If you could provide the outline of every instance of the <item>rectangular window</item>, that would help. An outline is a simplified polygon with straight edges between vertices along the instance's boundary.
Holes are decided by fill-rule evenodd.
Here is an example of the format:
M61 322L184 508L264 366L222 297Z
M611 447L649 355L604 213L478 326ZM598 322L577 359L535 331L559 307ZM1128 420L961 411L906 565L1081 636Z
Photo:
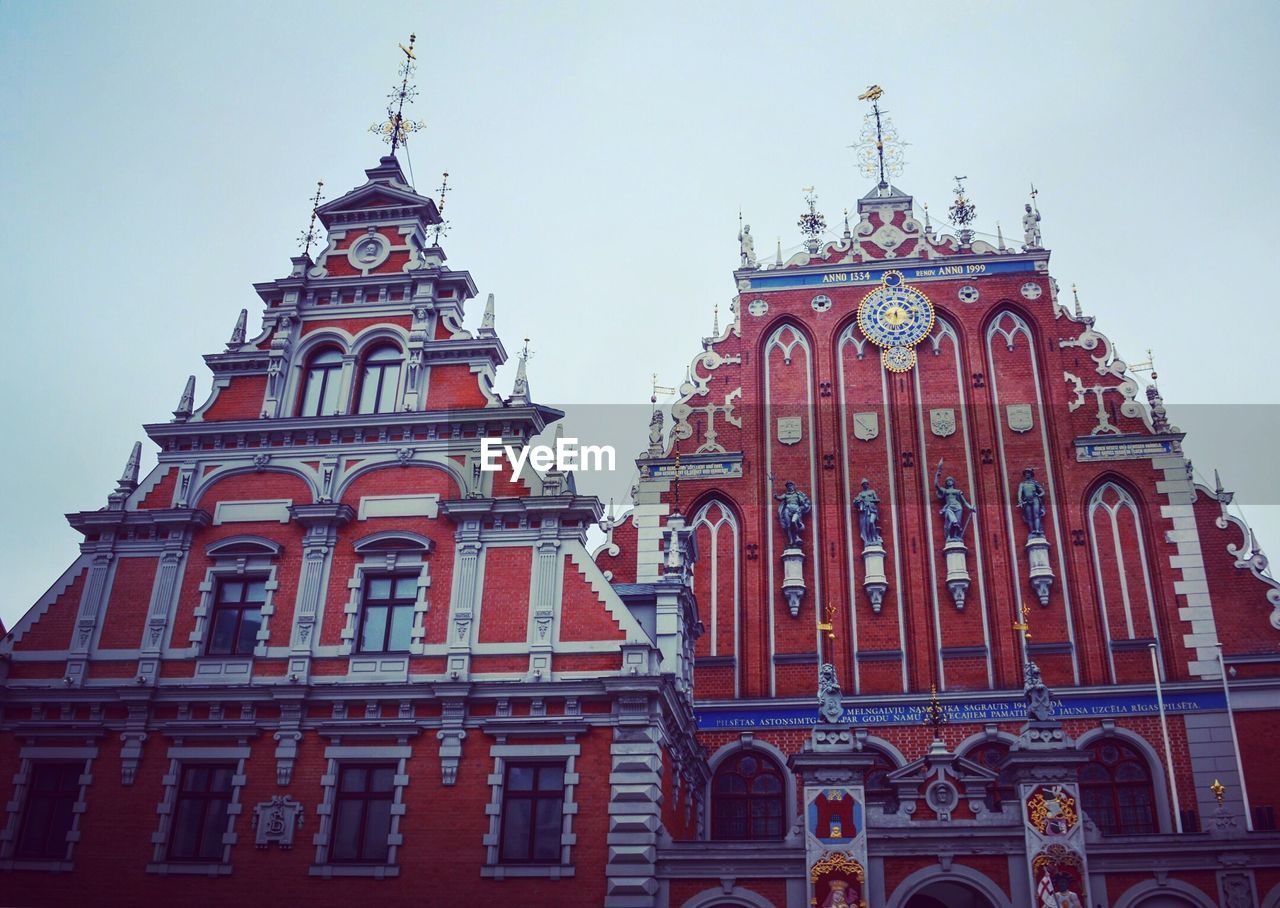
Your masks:
M84 768L84 762L40 763L32 768L30 785L15 854L19 858L49 859L58 860L65 858L67 850L66 838L74 823L74 808L79 799L81 787L79 780Z
M169 861L200 862L217 862L222 860L224 851L223 836L228 827L228 810L232 796L232 781L236 767L231 764L197 764L182 766L168 853Z
M360 764L340 766L333 812L333 829L330 860L336 862L363 863L383 863L388 860L396 766L389 764Z
M503 790L500 862L505 863L559 863L561 858L561 843L564 797L564 768L563 764L507 764Z
M409 651L417 589L418 574L374 575L366 578L364 587L359 644L359 652L405 652Z
M219 579L217 584L207 653L211 655L229 656L252 655L257 642L257 636L262 624L262 608L266 599L266 578Z

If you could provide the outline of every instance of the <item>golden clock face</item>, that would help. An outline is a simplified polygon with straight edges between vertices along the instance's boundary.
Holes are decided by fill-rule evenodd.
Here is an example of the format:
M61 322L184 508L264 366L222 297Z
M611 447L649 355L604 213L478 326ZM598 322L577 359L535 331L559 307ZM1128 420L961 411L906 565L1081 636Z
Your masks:
M909 350L926 338L934 325L935 311L929 299L917 289L907 286L900 272L890 271L883 276L881 285L864 298L858 309L858 323L864 335L876 345L885 348L900 348ZM895 365L905 364L907 358L900 354L893 356ZM915 359L914 354L910 359L912 366Z

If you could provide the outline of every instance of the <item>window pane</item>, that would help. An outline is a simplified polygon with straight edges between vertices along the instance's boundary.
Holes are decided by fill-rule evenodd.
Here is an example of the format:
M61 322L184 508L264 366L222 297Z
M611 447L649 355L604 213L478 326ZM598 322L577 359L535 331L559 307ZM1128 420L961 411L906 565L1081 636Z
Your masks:
M529 860L529 840L531 813L531 801L523 799L509 799L504 804L502 858L506 860Z
M357 766L342 768L340 784L340 792L362 792L366 790L367 778L367 771L365 767Z
M188 859L197 855L201 826L203 802L199 799L181 798L177 804L170 839L169 854L171 858Z
M390 609L392 622L391 630L387 648L392 651L404 651L409 650L413 617L413 606L400 606Z
M1115 781L1120 782L1146 781L1147 776L1144 768L1135 763L1124 763L1115 768Z
M388 792L392 791L395 772L395 768L390 766L384 767L377 767L371 770L371 775L368 790L374 792Z
M745 794L747 791L746 782L742 777L732 773L726 773L718 777L716 781L716 789L718 793L733 794Z
M261 627L262 622L260 609L254 608L242 609L239 633L235 651L239 654L251 654L257 644L257 635Z
M560 765L548 765L539 768L538 777L538 790L545 792L552 791L561 792L564 786L564 767Z
M512 791L529 791L533 790L534 767L525 766L510 766L508 775L507 784Z
M395 597L398 599L417 599L417 592L418 578L414 575L406 575L395 578Z
M400 370L399 364L395 364L383 367L382 372L380 395L376 403L375 412L380 413L392 412L394 409Z
M28 804L17 850L18 854L29 856L52 856L59 841L58 836L51 831L53 818L53 803L42 799L38 801L33 800Z
M220 860L223 853L222 835L226 832L227 822L227 801L219 798L208 802L204 817L199 850L197 856L205 860Z
M322 390L319 396L318 412L312 415L330 415L337 412L338 404L338 369L330 369L323 370L322 379Z
M302 416L312 416L319 415L322 389L323 389L323 370L314 370L308 373L302 401L300 408Z
M388 798L368 801L365 822L365 833L363 841L363 858L372 861L385 861L389 855L388 837L390 833L391 811L391 802Z
M231 782L234 771L233 767L227 766L212 767L209 789L214 792L230 792L231 788Z
M537 801L535 841L533 859L540 861L557 861L560 855L560 839L562 823L563 807L560 799L541 798Z
M357 412L364 414L377 412L376 407L378 398L379 380L382 371L380 367L366 365L362 371L360 395Z
M197 792L207 790L209 785L209 767L201 765L195 765L184 768L181 788L187 792Z
M245 597L246 602L261 603L265 602L266 592L265 587L266 583L266 579L258 579L249 581Z
M346 861L358 859L357 847L363 804L361 800L340 800L336 803L333 843L331 851L332 860Z
M768 775L758 775L752 780L751 787L752 794L773 794L780 793L782 789L780 780L776 776Z
M235 643L236 627L238 616L237 610L233 608L219 608L214 611L214 625L210 640L209 653L217 655L226 655L231 653Z
M385 600L391 598L392 578L384 576L371 577L368 582L368 599Z
M384 650L387 615L388 610L384 607L366 607L363 620L360 650L367 652L378 652Z
M219 601L233 603L238 603L241 599L244 587L244 583L233 581L224 581L219 584Z

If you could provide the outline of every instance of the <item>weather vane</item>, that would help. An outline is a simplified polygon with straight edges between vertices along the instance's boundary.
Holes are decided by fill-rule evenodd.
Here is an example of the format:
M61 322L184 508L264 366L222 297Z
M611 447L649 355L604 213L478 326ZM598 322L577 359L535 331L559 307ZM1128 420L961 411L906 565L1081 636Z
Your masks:
M820 247L821 242L820 238L826 227L825 217L815 209L817 197L813 186L803 187L804 197L809 209L799 217L798 225L805 237L805 247L811 255L816 255Z
M371 126L369 131L382 137L391 147L391 155L394 156L398 147L406 144L409 135L425 127L425 122L405 119L403 115L404 105L417 96L417 87L408 83L416 70L414 48L417 35L411 34L408 46L398 45L406 58L399 70L402 79L401 84L388 95L389 101L386 122Z
M303 247L305 255L310 256L310 249L312 244L319 240L315 230L318 206L322 198L323 180L317 182L317 186L314 198L312 200L311 214L308 229L299 235L299 244Z
M857 151L860 170L866 176L878 176L878 189L888 189L890 178L901 174L904 162L903 145L894 126L887 113L880 109L878 102L884 91L879 85L871 85L857 99L872 102L872 112L865 115L858 143L852 147Z
M446 197L449 188L447 182L449 175L447 171L442 174L442 184L438 187L439 195L439 200L437 208L440 215L441 219L434 227L433 245L438 246L440 237L449 233L450 222L443 218L443 214L445 209Z

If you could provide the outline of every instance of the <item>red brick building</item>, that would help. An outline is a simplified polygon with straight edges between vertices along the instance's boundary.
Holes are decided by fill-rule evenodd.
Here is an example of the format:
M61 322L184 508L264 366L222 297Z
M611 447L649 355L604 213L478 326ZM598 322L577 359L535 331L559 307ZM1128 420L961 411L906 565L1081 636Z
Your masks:
M105 508L68 515L84 539L79 557L3 639L0 864L7 904L264 903L454 905L766 906L1276 906L1280 899L1279 791L1267 742L1280 712L1280 589L1223 491L1196 484L1152 383L1145 395L1091 318L1060 303L1032 212L1019 248L935 232L905 193L881 181L834 240L811 225L805 251L762 267L745 242L734 320L694 358L667 433L656 416L630 512L588 543L603 508L560 470L482 470L482 439L522 446L563 414L533 401L523 364L509 396L493 388L493 371L507 359L490 302L478 331L463 329L463 308L477 289L430 238L441 215L387 156L351 192L318 208L328 243L280 279L256 285L265 317L255 337L243 312L224 351L207 356L213 392L199 405L189 384L171 420L146 426L160 462L141 477L137 448Z

